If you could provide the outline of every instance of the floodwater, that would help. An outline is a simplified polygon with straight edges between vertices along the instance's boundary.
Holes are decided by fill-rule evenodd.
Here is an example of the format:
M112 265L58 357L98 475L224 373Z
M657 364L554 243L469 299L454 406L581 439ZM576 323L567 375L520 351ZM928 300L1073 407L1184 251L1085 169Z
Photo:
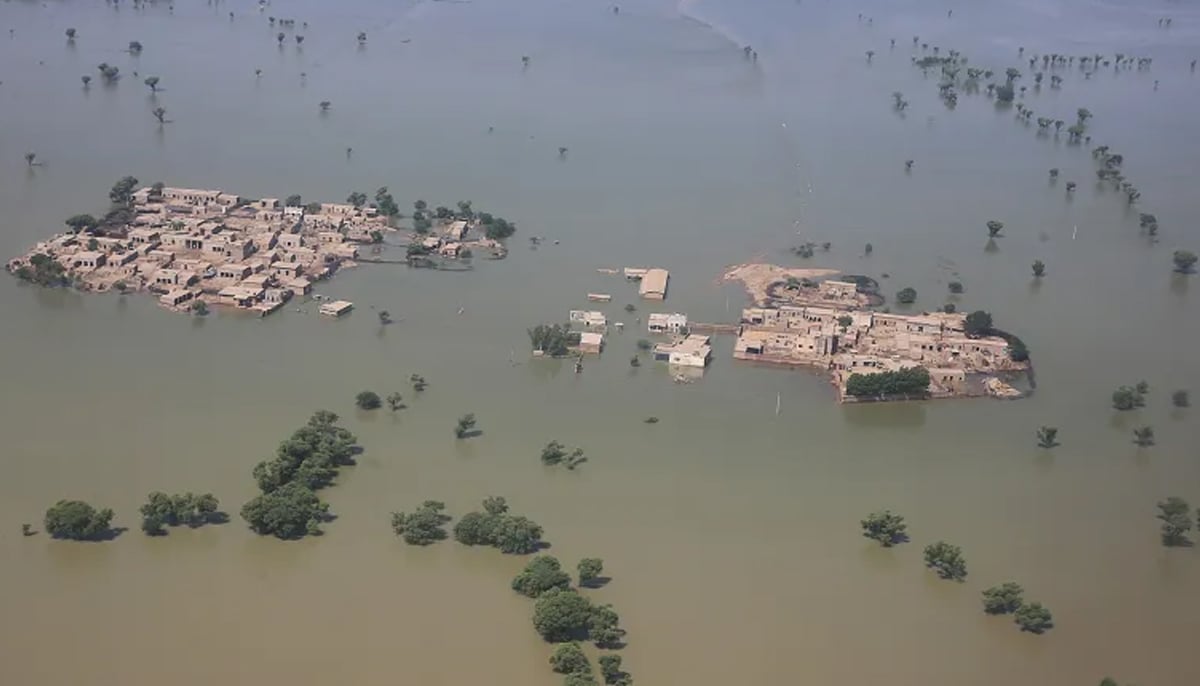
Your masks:
M291 309L262 321L222 313L200 321L160 311L149 299L42 291L0 278L0 465L0 683L13 684L289 683L546 685L559 683L530 624L531 604L507 588L523 560L451 544L408 548L390 533L388 514L434 497L458 515L493 493L542 524L560 559L601 556L614 582L592 595L616 606L629 633L625 664L641 684L1091 684L1105 676L1156 686L1200 683L1200 551L1159 546L1154 502L1174 494L1200 502L1197 411L1170 408L1170 389L1200 390L1200 284L1169 272L1172 249L1200 249L1198 81L1187 62L1200 55L1200 12L1179 3L1077 0L970 3L753 0L625 0L615 16L608 0L430 2L277 0L261 15L250 2L179 1L137 9L94 2L0 3L0 252L7 260L78 212L103 212L108 187L121 176L263 196L332 200L387 184L400 202L465 200L519 223L510 258L458 274L371 265L342 273L318 291L357 302L358 311L338 322ZM714 281L724 265L760 257L800 264L785 249L807 239L834 245L808 262L881 277L886 292L913 285L921 308L940 307L951 279L967 285L958 307L986 309L1031 347L1039 385L1033 398L841 407L816 375L733 364L726 338L702 381L678 386L656 365L628 368L639 328L623 307L637 291L596 267L660 265L673 272L666 309L703 321L733 321L744 296ZM1119 194L1096 185L1088 149L1037 134L979 94L948 110L911 60L913 35L1001 73L1025 51L1153 55L1150 72L1065 72L1062 90L1029 88L1024 101L1039 114L1072 120L1078 106L1091 109L1093 144L1112 144L1163 229L1152 245ZM324 537L288 543L253 536L235 513L255 491L249 469L317 407L339 411L366 451L323 496L338 515ZM614 293L608 317L630 323L579 376L568 362L527 360L526 326L561 319L592 290ZM138 532L136 506L154 490L215 492L234 521L152 540ZM65 496L114 508L126 534L99 545L20 537L19 527ZM1037 638L980 611L979 591L1009 579L1053 610L1056 628ZM963 545L971 574L964 585L938 581L921 566L921 547L940 538ZM858 519L882 506L906 515L913 543L884 551L859 536ZM415 371L432 386L397 416L353 410L357 390L403 391ZM549 439L583 447L591 460L574 473L545 471L536 457ZM1142 379L1153 387L1148 408L1117 417L1107 403L1112 388ZM277 45L266 15L295 18L306 42ZM78 79L106 60L127 75L113 88ZM455 442L451 426L467 410L480 417L481 438ZM1037 425L1057 425L1063 445L1049 453L1033 446ZM986 251L985 220L1007 223L997 251ZM1130 429L1152 424L1159 444L1135 449ZM896 89L912 103L902 118L890 109ZM382 331L372 309L387 309L398 322ZM1029 279L1034 258L1048 265L1041 285ZM151 73L162 78L157 97L140 84ZM130 39L145 44L140 58L122 52ZM170 123L160 127L149 112L161 104ZM532 251L526 236L552 239ZM28 150L45 163L26 169Z

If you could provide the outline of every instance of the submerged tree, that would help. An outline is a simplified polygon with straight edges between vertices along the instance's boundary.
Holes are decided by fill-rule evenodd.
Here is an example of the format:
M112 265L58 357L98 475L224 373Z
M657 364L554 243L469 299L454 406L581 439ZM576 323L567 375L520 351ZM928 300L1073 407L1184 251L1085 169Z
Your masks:
M1021 630L1036 634L1040 634L1053 627L1052 615L1048 609L1038 602L1032 602L1024 604L1014 612L1014 620Z
M935 570L941 578L959 581L965 580L967 569L960 547L941 541L928 545L924 550L924 558L926 566Z
M577 565L578 579L579 586L584 587L591 587L597 585L602 581L603 565L603 560L599 558L582 558Z
M446 506L440 501L427 500L412 513L393 512L391 516L391 525L396 535L402 537L405 542L411 545L427 545L446 538L446 533L443 527L452 518L442 513Z
M1044 276L1045 270L1045 264L1040 260L1035 260L1032 265L1032 271L1035 278L1040 278Z
M1188 502L1180 497L1172 496L1163 501L1156 503L1160 513L1155 516L1162 522L1161 529L1161 535L1162 545L1170 547L1187 546L1191 544L1186 534L1192 529L1192 521L1191 508Z
M144 79L144 84L150 88L153 93L157 93L157 88L160 81L159 77L155 76L149 76Z
M1038 429L1037 434L1038 446L1042 448L1049 449L1059 445L1056 439L1058 434L1058 428L1047 426L1043 426Z
M460 417L456 424L454 431L456 438L461 439L469 437L474 431L476 424L476 419L474 413L468 413Z
M1198 259L1195 253L1185 250L1176 250L1173 254L1174 271L1183 274L1191 274Z
M356 406L362 410L371 410L378 409L382 403L378 394L372 391L366 390L360 392L356 395L355 402Z
M1006 614L1016 612L1023 604L1023 588L1015 582L1006 582L1000 585L989 588L982 592L984 609L989 614Z
M916 290L910 287L906 287L897 292L896 297L896 302L903 304L911 304L916 301L917 295Z
M394 412L404 408L402 396L399 392L393 392L387 396L386 401L391 411Z
M569 574L563 570L557 558L549 555L536 555L528 562L524 570L515 577L511 583L512 589L528 597L535 598L552 589L569 589L571 580Z
M864 536L878 542L884 547L889 547L907 540L906 527L903 516L895 514L888 510L884 510L870 514L860 522Z
M989 237L993 238L999 236L1004 226L1002 222L995 220L990 220L986 222Z
M60 500L46 511L43 524L45 531L55 538L71 540L99 540L111 534L110 523L114 513L111 509L96 509L86 502L71 500Z
M319 102L319 108L323 113L328 111L331 106L331 102L327 100Z
M1153 429L1149 426L1141 426L1133 430L1135 446L1144 447L1148 447L1153 446L1155 442Z
M581 648L578 642L572 641L558 645L549 659L553 672L568 675L591 675L592 667L586 655Z
M1174 391L1172 394L1172 403L1175 408L1185 408L1190 406L1190 398L1188 390L1179 389Z
M168 112L162 107L158 107L154 109L152 113L159 123L161 124L165 123L165 114Z

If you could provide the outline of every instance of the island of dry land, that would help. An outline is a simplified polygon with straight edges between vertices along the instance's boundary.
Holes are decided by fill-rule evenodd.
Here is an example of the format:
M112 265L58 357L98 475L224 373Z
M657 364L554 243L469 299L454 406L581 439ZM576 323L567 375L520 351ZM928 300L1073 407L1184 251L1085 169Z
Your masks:
M209 305L245 310L263 316L281 308L291 297L310 295L314 281L325 279L359 258L359 244L380 244L386 233L397 231L376 207L347 203L301 203L268 198L254 200L222 191L166 187L161 184L135 189L133 178L113 188L114 209L100 221L82 214L67 221L72 230L38 243L25 254L6 263L8 271L25 280L49 286L71 285L84 292L148 292L156 295L162 306L177 311L206 311ZM504 245L488 237L471 238L482 223L473 213L460 216L448 214L426 228L433 232L413 236L405 258L396 262L426 263L431 255L451 259L469 256L472 248L489 251L492 256L504 256Z
M809 269L791 270L768 264L746 264L728 268L723 279L744 282L756 306L744 309L733 355L736 359L818 369L828 374L842 401L882 400L921 397L943 398L980 396L1017 397L1023 395L1010 383L1026 375L1030 367L1024 344L1016 337L993 328L988 314L943 313L899 314L868 309L881 303L872 280L864 277L842 280L828 277L838 273L833 270Z

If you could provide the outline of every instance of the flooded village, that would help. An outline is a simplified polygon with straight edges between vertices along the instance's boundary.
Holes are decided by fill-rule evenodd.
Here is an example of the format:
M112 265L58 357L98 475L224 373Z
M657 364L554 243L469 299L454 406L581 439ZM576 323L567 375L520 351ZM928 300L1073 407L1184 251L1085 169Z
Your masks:
M116 208L102 224L89 215L77 215L66 222L75 230L57 234L7 263L7 270L19 278L45 285L72 285L83 292L149 292L163 307L180 312L206 313L214 305L264 316L276 311L294 297L310 296L315 282L330 278L341 268L354 266L360 258L360 247L380 245L387 234L396 232L387 215L363 203L302 203L299 197L251 199L219 190L176 188L157 184L133 190L134 183L123 182L113 189ZM452 260L471 256L471 248L489 250L493 256L503 256L504 248L497 240L473 235L483 224L467 207L458 214L446 212L411 239L405 260L415 266L430 266L431 256ZM353 309L349 301L330 301L318 308L323 315L339 316Z

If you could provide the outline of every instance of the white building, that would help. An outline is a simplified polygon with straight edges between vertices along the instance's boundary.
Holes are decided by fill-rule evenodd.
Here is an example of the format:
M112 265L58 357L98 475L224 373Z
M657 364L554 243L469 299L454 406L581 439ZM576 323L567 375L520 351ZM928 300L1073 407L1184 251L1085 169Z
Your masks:
M686 330L688 320L686 314L676 313L651 313L648 318L648 331L652 333L663 333L680 334Z

